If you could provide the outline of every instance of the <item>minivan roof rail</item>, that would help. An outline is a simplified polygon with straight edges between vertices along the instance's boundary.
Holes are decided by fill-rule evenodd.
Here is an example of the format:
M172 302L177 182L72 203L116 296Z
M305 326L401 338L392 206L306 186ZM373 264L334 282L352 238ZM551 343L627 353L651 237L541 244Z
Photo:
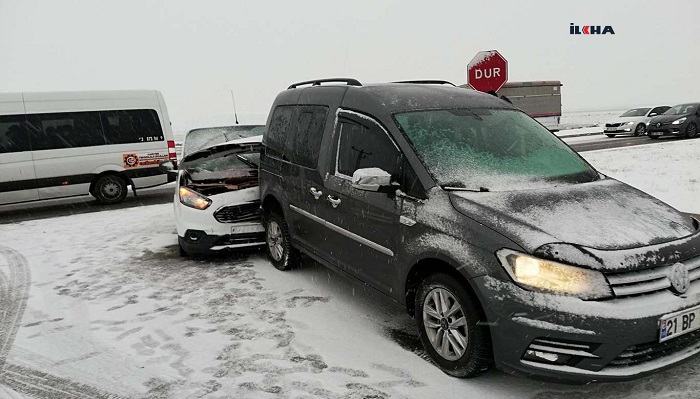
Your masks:
M428 84L443 85L445 84L450 85L456 87L454 84L448 81L440 80L410 80L406 81L400 81L393 82L391 83L396 83L417 84Z
M292 89L296 88L300 86L308 85L317 86L321 85L321 83L345 83L350 86L363 86L358 80L350 78L329 78L327 79L319 79L295 83L289 86L288 89Z

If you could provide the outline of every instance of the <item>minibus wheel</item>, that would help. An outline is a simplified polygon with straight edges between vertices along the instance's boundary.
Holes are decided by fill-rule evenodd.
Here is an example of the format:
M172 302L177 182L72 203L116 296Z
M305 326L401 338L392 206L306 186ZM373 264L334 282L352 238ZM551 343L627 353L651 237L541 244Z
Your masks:
M96 181L93 190L91 194L102 204L114 204L122 202L126 198L127 192L127 185L124 179L116 175L109 174L101 177Z

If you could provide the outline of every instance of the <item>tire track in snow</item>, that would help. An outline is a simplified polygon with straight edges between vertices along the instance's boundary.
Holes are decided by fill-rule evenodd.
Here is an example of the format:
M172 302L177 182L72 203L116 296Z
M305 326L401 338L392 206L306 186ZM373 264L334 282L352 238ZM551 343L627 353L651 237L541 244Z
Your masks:
M4 257L6 269L8 268L7 274L0 272L0 279L5 281L0 284L3 288L0 298L0 347L0 372L1 374L7 357L12 346L20 324L26 305L29 293L30 273L27 261L20 253L8 247L0 246L0 256Z
M20 393L33 397L48 399L120 399L120 396L43 372L9 363L6 360L18 332L27 303L30 286L30 271L28 263L25 257L13 249L0 245L0 385L5 385Z
M0 378L0 382L21 393L26 394L32 397L50 399L122 399L123 397L118 395L102 391L84 384L77 383L64 378L58 377L32 369L16 365L7 362Z

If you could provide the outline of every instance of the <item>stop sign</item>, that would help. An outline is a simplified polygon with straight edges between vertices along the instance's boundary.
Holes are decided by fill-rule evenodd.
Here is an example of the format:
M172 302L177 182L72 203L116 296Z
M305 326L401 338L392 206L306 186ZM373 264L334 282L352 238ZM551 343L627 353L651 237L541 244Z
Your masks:
M471 61L467 67L467 83L474 89L482 92L497 91L507 82L507 61L497 50L479 52Z

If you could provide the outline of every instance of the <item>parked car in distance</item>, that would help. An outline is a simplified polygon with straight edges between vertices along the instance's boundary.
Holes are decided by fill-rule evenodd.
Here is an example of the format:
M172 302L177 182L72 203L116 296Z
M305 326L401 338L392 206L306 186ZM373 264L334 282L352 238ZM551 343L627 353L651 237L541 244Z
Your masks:
M280 271L294 267L300 252L334 270L358 280L404 305L413 317L426 353L445 374L471 378L492 365L510 373L575 382L624 380L643 376L672 366L700 352L700 223L657 199L599 172L551 132L521 111L491 95L442 85L404 83L365 85L354 79L333 79L295 83L277 96L269 113L260 162L260 190L268 258Z
M217 144L237 139L255 136L262 135L265 129L265 125L234 125L230 126L211 127L191 129L186 135L182 147L182 157L191 153L211 146Z
M647 123L655 116L660 115L672 107L669 106L658 106L656 107L631 109L625 112L618 117L617 120L605 124L604 133L609 137L614 137L623 134L630 134L634 136L644 135L646 132Z
M215 253L219 251L264 245L263 233L264 229L260 222L260 209L258 175L261 136L254 136L218 144L190 153L182 158L177 172L177 183L174 201L174 208L180 253L183 256L194 254L201 255ZM163 164L163 168L172 170L174 166Z
M163 161L176 159L175 144L166 105L162 94L155 90L134 91L33 92L17 93L0 93L0 205L91 194L102 204L115 204L125 200L129 185L135 190L168 183L168 176L157 167Z
M671 136L687 138L694 138L698 136L698 128L700 125L700 103L687 103L677 105L672 107L663 114L655 117L650 120L648 126L648 134L651 139L655 139L665 136Z

